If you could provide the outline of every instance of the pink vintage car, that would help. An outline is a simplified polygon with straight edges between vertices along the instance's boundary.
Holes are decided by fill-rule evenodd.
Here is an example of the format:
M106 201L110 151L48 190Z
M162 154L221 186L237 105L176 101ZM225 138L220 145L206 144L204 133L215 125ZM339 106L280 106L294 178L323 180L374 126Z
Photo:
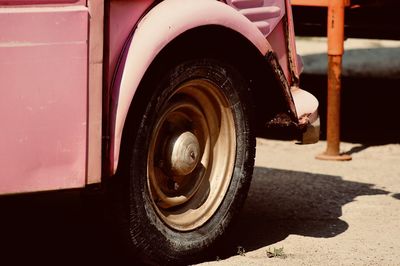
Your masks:
M0 0L0 154L0 195L85 187L102 183L110 184L116 218L125 221L121 229L133 250L156 262L190 262L196 260L224 231L243 203L250 184L254 163L256 134L265 130L282 129L302 135L304 143L318 141L318 102L313 96L298 87L302 63L296 52L290 0L164 0Z

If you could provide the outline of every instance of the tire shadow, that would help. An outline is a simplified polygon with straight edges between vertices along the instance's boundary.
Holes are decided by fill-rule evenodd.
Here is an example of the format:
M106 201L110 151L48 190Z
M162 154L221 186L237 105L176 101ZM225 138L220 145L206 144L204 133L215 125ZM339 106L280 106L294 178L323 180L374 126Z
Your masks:
M283 240L292 234L320 238L329 238L334 237L344 232L349 228L349 224L339 218L342 216L342 207L359 196L388 194L388 191L374 188L374 185L343 180L340 176L334 176L266 168L256 167L254 171L253 180L245 206L236 221L216 248L219 258L226 258L237 254L239 245L247 251L255 250Z

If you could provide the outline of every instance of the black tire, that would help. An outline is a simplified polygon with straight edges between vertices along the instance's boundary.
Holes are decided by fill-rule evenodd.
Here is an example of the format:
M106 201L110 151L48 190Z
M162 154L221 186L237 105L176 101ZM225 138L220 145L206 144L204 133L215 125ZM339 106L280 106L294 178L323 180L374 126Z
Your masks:
M185 62L165 71L154 71L139 88L141 92L152 91L148 98L142 100L142 110L135 109L128 117L127 123L132 123L124 132L125 142L123 143L128 158L125 171L122 169L121 185L116 193L122 196L118 202L121 211L119 219L126 222L121 224L133 253L141 255L145 260L160 264L185 263L192 263L205 258L204 252L222 235L234 216L241 208L247 195L253 171L255 152L255 138L251 123L251 107L249 90L246 82L235 69L219 61L206 59ZM174 156L170 155L183 146L185 152ZM182 145L177 141L183 137ZM232 150L232 156L225 150ZM210 171L213 167L219 170ZM235 142L234 148L230 145Z

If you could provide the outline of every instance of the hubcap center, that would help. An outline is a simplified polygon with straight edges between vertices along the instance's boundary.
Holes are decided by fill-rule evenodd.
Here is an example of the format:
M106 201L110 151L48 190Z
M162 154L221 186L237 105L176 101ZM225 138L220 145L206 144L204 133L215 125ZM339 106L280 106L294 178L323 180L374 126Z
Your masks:
M167 148L167 157L169 164L169 171L174 175L180 176L184 176L190 174L196 167L200 160L200 146L197 137L192 133L186 130L185 132L177 134L170 139Z

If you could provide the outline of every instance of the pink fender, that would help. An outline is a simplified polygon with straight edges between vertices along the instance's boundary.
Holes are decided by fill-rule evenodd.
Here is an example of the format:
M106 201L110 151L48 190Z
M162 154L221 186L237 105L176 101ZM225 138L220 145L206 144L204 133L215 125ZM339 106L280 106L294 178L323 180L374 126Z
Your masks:
M110 173L114 174L117 168L119 157L119 153L122 134L125 121L131 102L138 86L146 71L159 52L170 42L179 35L188 30L199 26L210 25L220 25L231 29L241 34L257 47L261 54L263 55L272 50L271 46L257 26L241 14L231 7L218 1L212 0L195 1L185 0L167 0L162 2L152 9L142 20L139 24L134 34L128 50L125 66L122 75L119 88L114 88L113 93L118 94L117 101L113 103L117 107L115 113L111 114L111 124L116 126L111 128L110 159Z

